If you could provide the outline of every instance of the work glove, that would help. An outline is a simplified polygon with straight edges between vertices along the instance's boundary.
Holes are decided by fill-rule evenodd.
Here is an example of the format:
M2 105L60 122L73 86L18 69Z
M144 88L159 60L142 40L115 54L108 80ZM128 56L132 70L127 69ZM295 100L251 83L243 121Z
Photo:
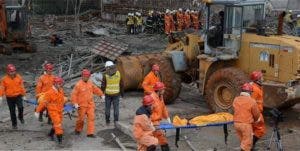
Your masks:
M28 99L27 98L26 96L22 96L22 99L23 101Z
M74 104L75 109L78 109L79 107L80 106L76 103L77 104Z
M3 101L3 97L0 97L0 107L2 105Z
M169 116L167 119L168 123L171 123L171 120Z
M104 102L105 100L105 95L101 96L101 98Z
M39 113L37 112L35 112L34 115L38 120L39 118Z

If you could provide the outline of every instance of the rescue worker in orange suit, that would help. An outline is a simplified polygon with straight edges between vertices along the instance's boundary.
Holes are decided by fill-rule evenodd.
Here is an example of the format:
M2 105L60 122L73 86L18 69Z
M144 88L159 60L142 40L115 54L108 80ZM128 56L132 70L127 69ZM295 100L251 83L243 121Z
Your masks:
M49 115L52 121L52 128L49 133L48 135L53 141L54 139L54 134L56 134L58 142L60 145L62 143L63 131L62 122L63 124L63 111L65 102L66 102L64 94L63 86L64 80L60 77L55 77L53 87L46 92L45 93L44 101L43 101L37 106L35 114L34 114L36 118L39 118L39 114L46 109L47 109Z
M76 135L80 135L84 125L84 119L86 115L87 117L87 137L90 137L95 138L94 132L95 130L95 104L93 99L93 95L95 94L99 96L104 100L104 95L102 91L89 80L89 79L91 75L90 71L86 69L85 68L82 72L82 80L78 81L73 90L71 96L72 103L73 103L75 108L78 109L78 117L76 122L75 133Z
M180 10L176 13L177 25L177 31L182 31L184 27L184 15L181 8L178 9Z
M136 112L136 116L134 117L133 128L133 135L138 145L137 150L138 151L155 151L158 144L158 139L152 135L155 130L155 128L152 123L150 118L152 110L152 106L154 102L153 98L149 95L145 95L143 99L142 106L138 108Z
M146 94L150 94L155 91L154 90L153 88L155 84L155 83L161 81L160 68L157 64L153 64L155 65L152 65L152 69L145 77L142 83L142 87L143 87L145 95Z
M36 97L38 101L43 101L44 96L45 92L46 92L52 88L53 86L53 82L55 77L52 73L54 66L50 63L44 64L45 74L41 75L38 79L36 87ZM40 112L39 121L42 122L43 120L43 112ZM50 124L51 122L49 116L48 117L48 123Z
M166 13L164 17L165 25L165 34L169 35L172 31L172 23L174 22L173 19L172 15L170 14L170 10L168 9L167 8Z
M171 14L171 32L176 31L175 23L176 21L175 22L176 18L176 10L174 10L170 12Z
M199 13L197 11L193 11L191 12L191 16L192 24L194 29L197 30L199 29Z
M255 145L258 140L265 135L266 131L265 122L264 124L263 109L263 91L261 85L263 80L263 76L262 72L258 71L255 71L251 73L250 77L253 82L249 83L252 85L253 89L252 97L256 102L258 106L260 113L260 120L258 123L254 123L253 126L253 130L254 134L253 139L253 148L255 148Z
M26 100L25 94L26 96L26 91L24 87L23 79L20 75L16 73L16 67L12 64L8 64L6 68L7 74L2 78L1 83L2 89L0 95L0 99L3 100L3 97L5 94L7 102L9 108L12 125L13 130L14 129L17 129L16 106L17 106L18 110L18 118L22 124L24 124L23 111L23 100Z
M187 9L184 15L184 21L185 29L189 29L191 25L191 16L190 11L191 10Z
M165 85L161 82L156 82L154 86L154 91L156 92L151 93L151 96L154 100L154 102L151 116L151 120L154 126L159 126L161 121L162 120L164 119L171 123L171 120L170 120L168 111L164 103L163 95L165 90ZM157 130L153 132L153 135L158 139L159 143L160 146L161 144L161 150L164 151L170 151L167 139L164 132L161 130Z
M252 147L253 139L253 131L252 124L254 123L258 123L260 120L260 113L257 105L255 100L251 97L251 93L253 92L253 88L251 84L247 83L245 83L242 87L242 91L240 95L235 98L233 102L234 116L233 114L234 127L236 131L238 137L240 141L240 147L242 151L250 151Z

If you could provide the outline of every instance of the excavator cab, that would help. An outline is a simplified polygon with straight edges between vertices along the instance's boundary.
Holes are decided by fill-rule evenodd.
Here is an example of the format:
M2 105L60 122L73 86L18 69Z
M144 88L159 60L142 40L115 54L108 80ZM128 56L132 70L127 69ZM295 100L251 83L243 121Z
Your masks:
M264 20L264 1L254 1L231 0L213 0L209 3L206 3L206 20L205 49L205 53L216 57L221 60L237 59L241 46L242 35L245 30L245 25L254 24L258 25L258 22Z

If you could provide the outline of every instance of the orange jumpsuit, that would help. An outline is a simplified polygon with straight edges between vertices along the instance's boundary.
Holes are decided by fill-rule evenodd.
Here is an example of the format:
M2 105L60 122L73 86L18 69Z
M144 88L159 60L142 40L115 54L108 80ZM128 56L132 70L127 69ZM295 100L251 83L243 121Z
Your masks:
M2 78L1 84L3 89L2 91L3 95L6 95L6 97L16 97L20 95L24 96L26 94L26 90L25 90L22 77L18 74L16 74L16 77L12 79L11 77L7 75Z
M44 97L44 101L39 103L38 107L36 108L36 112L41 112L45 110L46 108L48 111L48 113L52 121L54 130L56 135L62 135L63 133L62 123L63 121L63 110L65 102L63 89L61 89L57 90L56 88L52 87L51 89L46 92Z
M171 17L173 17L171 15L167 14L164 16L165 24L165 34L170 34L171 33L172 21L173 21Z
M256 103L254 99L252 99L250 95L248 96L241 94L241 96L236 97L233 102L234 115L233 116L234 123L234 127L241 142L240 146L241 148L242 149L246 151L250 151L252 147L253 139L253 133L252 124L259 119L260 113Z
M175 31L176 30L175 26L174 17L171 13L170 17L171 21L170 20L171 26L171 32Z
M257 138L260 138L265 135L266 131L265 123L264 122L264 118L262 112L263 114L263 93L262 88L258 85L256 83L252 82L251 84L253 87L253 92L251 97L255 100L256 100L256 102L258 106L260 113L260 122L256 123L253 124L253 128L254 134Z
M191 15L192 24L195 30L198 30L199 28L199 19L198 14L195 13Z
M182 31L184 27L184 14L180 12L178 12L176 13L177 23L177 29L178 31Z
M157 138L153 136L153 131L154 133L155 129L151 122L150 118L146 117L148 116L144 114L140 115L136 115L134 118L133 127L133 135L138 144L138 151L146 151L148 146L154 145L158 145L158 140Z
M36 89L36 96L37 98L42 94L40 93L45 93L47 91L52 88L54 79L55 76L53 75L45 74L41 76L40 76L37 82Z
M150 117L153 124L155 125L159 125L161 120L169 117L169 114L165 105L164 102L163 98L160 98L154 91L151 95L154 100L153 108L152 110L151 117ZM161 130L157 130L153 132L153 134L158 140L160 145L163 145L168 144L167 138L165 136L164 132Z
M78 116L75 129L77 132L81 132L83 128L85 115L87 115L87 135L89 135L94 134L95 128L95 123L94 125L95 119L95 104L93 99L93 95L95 94L99 96L103 96L104 95L102 91L90 81L86 82L82 80L80 80L75 86L72 92L71 97L72 103L75 104L77 103L79 106L78 112Z
M184 15L184 19L185 27L186 29L190 28L191 24L191 15L189 13L185 13Z
M142 87L143 87L145 93L149 93L149 94L153 92L154 92L153 88L155 84L155 83L160 81L160 78L156 76L154 72L152 71L148 73L144 79L142 83Z

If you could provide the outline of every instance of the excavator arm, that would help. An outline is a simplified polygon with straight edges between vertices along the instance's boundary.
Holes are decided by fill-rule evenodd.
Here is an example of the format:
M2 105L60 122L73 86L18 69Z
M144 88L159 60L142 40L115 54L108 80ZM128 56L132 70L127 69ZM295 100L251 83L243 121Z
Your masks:
M2 40L7 38L8 34L7 22L6 15L5 0L0 0L0 28L1 36Z

